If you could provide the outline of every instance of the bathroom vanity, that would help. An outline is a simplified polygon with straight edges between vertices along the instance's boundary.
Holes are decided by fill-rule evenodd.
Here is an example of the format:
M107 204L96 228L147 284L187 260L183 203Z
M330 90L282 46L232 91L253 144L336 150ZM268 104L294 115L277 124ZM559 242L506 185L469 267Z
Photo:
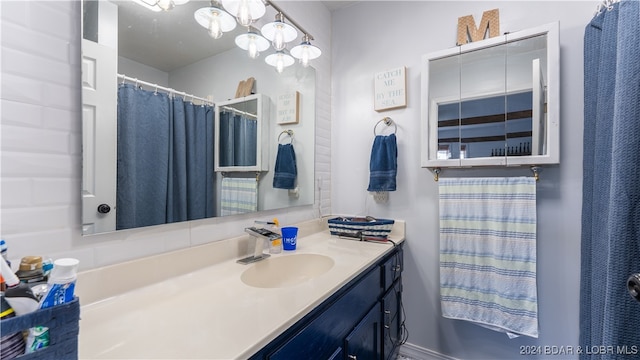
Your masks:
M400 309L402 287L401 274L403 266L402 243L392 248L390 252L338 291L280 336L256 354L251 359L285 360L292 359L341 359L345 358L350 359L393 359L397 353L400 337L401 316Z
M404 222L397 220L389 237L396 244L353 241L331 236L325 219L298 224L300 231L296 251L274 254L265 260L249 265L237 264L236 260L246 255L248 235L80 273L76 290L82 302L79 343L80 358L183 358L239 359L348 358L387 359L397 352L402 319L400 314L402 258ZM291 268L283 273L283 263Z

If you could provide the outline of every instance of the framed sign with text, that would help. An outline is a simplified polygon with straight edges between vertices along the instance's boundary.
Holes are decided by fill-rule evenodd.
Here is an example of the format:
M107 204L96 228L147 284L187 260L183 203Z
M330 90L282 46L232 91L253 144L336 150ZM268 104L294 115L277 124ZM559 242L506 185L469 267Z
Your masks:
M294 91L294 92L282 94L277 97L277 124L297 124L299 121L299 103L300 95L298 91Z
M375 74L374 85L374 111L380 111L404 107L407 105L406 83L406 67L398 67L400 68L391 69L381 72Z

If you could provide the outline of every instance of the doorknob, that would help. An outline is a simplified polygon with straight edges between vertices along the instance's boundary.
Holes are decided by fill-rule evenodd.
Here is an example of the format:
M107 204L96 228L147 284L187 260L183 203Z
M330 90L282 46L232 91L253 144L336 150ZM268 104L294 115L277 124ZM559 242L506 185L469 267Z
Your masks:
M100 204L97 209L98 212L102 214L106 214L110 212L111 209L109 205L107 204Z
M636 300L640 302L640 273L636 273L631 275L628 280L627 283L629 294Z

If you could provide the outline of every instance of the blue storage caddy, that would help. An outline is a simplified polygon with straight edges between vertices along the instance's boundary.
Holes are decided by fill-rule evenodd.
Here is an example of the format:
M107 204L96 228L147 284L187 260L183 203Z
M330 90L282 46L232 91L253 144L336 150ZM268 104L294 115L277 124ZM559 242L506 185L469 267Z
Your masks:
M49 344L47 347L28 354L23 354L15 359L26 360L36 359L40 360L49 359L53 360L66 359L78 359L78 342L80 311L80 303L78 297L75 297L73 301L63 304L44 309L40 309L35 312L2 320L0 324L0 336L5 337L3 336L15 333L19 331L24 331L36 326L45 326L49 328Z
M355 236L359 233L366 236L382 237L386 238L391 231L395 220L383 219L378 219L370 217L337 217L328 220L328 224L331 235L350 235Z

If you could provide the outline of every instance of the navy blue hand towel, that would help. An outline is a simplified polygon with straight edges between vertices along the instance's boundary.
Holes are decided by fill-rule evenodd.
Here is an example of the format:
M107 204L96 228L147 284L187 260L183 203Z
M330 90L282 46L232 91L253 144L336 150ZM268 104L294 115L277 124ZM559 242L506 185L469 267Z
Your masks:
M295 181L297 174L296 158L293 146L292 144L279 144L276 160L275 168L275 172L273 180L273 187L283 189L295 189Z
M379 135L376 136L372 147L370 162L370 178L369 185L367 190L371 192L388 191L396 191L397 161L397 146L395 133L387 136Z

